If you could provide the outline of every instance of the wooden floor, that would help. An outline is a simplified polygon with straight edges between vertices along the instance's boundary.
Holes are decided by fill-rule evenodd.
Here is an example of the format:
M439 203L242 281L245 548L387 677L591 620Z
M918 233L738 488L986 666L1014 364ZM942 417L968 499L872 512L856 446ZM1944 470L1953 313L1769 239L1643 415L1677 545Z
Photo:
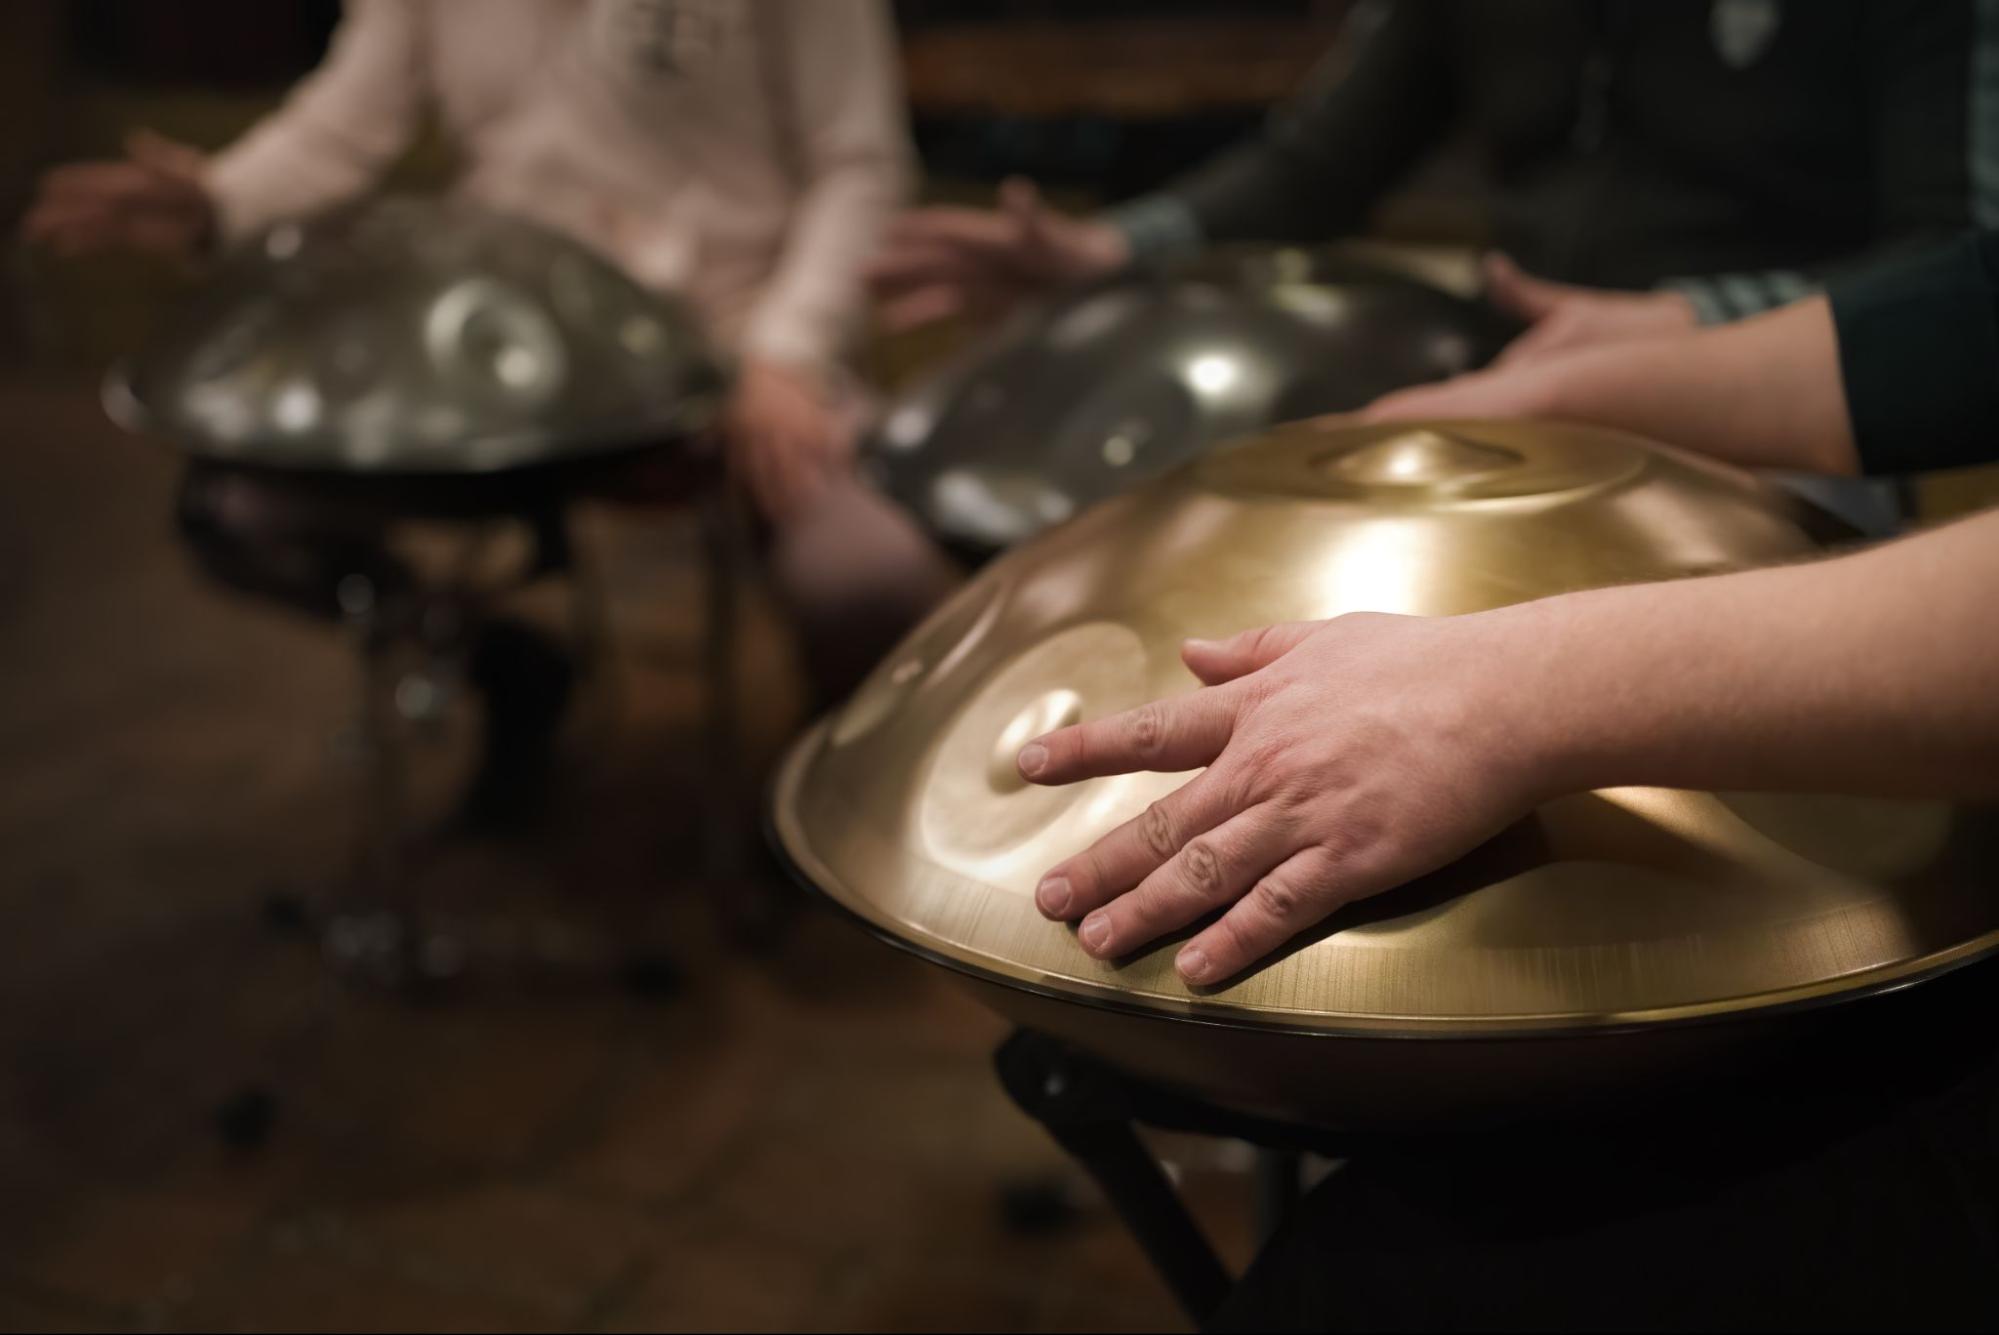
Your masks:
M191 573L169 530L173 460L105 426L82 379L0 372L0 1328L227 1329L681 1328L1138 1329L1177 1325L1176 1313L1124 1234L1095 1201L1065 1230L1022 1238L1003 1228L997 1202L1007 1184L1062 1171L1060 1156L1000 1095L987 1062L1003 1028L931 972L807 908L770 954L747 953L722 939L710 896L683 873L697 862L691 796L700 785L690 540L676 524L609 518L592 526L611 586L620 651L616 693L599 690L568 739L563 799L545 831L443 850L424 869L437 902L511 923L552 921L586 941L656 932L686 972L677 1000L642 1000L590 973L488 986L427 1006L329 985L311 947L263 925L264 896L326 884L344 865L355 788L335 746L351 697L350 665L335 635L217 593ZM1174 1143L1192 1193L1233 1258L1245 1247L1244 1184L1208 1147ZM228 1151L215 1136L214 1109L246 1084L274 1091L278 1117L261 1150ZM781 652L748 652L767 751L796 714ZM758 623L759 648L783 648L774 627Z

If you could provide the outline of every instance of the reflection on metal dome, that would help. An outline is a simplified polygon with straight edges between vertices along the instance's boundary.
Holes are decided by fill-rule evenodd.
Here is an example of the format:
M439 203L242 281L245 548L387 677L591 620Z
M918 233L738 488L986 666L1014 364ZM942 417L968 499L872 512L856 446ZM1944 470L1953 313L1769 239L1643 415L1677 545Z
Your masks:
M725 378L690 312L679 302L646 291L588 249L562 236L458 202L389 198L275 226L229 255L209 282L107 388L107 406L125 424L159 430L196 455L264 467L383 474L482 473L563 460L685 436L706 426L719 406Z
M1387 270L1329 254L1295 251L1222 253L1168 275L1140 275L1085 291L1025 315L890 405L867 449L870 466L888 490L918 511L938 534L955 543L989 551L1005 547L1067 516L1189 460L1220 441L1290 419L1356 408L1390 390L1472 369L1495 354L1509 330L1493 312ZM1006 488L963 486L965 477L1013 479Z

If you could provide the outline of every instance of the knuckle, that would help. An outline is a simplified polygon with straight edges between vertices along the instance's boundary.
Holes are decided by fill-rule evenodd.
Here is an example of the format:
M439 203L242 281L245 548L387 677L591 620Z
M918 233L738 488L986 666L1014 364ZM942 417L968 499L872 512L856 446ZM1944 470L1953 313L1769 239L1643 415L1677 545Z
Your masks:
M1146 848L1162 860L1173 855L1179 846L1175 836L1173 819L1161 801L1155 801L1149 805L1141 815L1138 827L1140 837Z
M1244 773L1251 782L1267 779L1279 772L1290 751L1290 744L1283 736L1268 736L1255 739L1246 748L1244 759Z
M1230 812L1245 811L1260 800L1267 782L1267 776L1263 768L1252 756L1249 763L1232 767L1225 777L1220 779L1219 794L1224 808Z
M1278 876L1266 876L1257 882L1251 893L1251 902L1260 913L1274 922L1288 924L1295 921L1305 907L1305 897L1296 886Z
M1134 751L1141 756L1148 756L1156 753L1163 746L1168 728L1161 709L1157 703L1141 707L1130 714L1126 725L1128 742Z
M1188 887L1203 901L1211 901L1221 893L1223 880L1222 860L1210 840L1197 838L1187 844L1181 855L1183 866L1183 877Z

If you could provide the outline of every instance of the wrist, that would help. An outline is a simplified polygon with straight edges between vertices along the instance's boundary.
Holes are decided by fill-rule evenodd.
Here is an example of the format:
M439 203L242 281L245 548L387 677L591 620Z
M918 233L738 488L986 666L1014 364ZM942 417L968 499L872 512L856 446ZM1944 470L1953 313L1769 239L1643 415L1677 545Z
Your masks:
M1700 311L1686 292L1666 287L1647 295L1664 332L1691 331L1701 326L1703 321Z
M1480 642L1466 663L1486 687L1476 709L1496 722L1487 745L1488 762L1498 768L1529 801L1536 802L1625 782L1624 751L1639 736L1627 711L1634 705L1619 685L1616 641L1604 625L1605 602L1623 591L1611 590L1563 594L1472 615L1480 624Z

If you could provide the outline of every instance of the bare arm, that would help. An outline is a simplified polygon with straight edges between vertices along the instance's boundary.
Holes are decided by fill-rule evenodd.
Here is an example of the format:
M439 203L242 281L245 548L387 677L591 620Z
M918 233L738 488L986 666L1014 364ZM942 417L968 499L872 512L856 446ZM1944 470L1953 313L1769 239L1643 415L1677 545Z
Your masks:
M1799 790L1888 795L1999 796L1999 693L1992 680L1999 654L1999 510L1838 559L1706 579L1572 595L1504 613L1548 636L1538 668L1542 682L1570 699L1544 741L1557 788L1575 790L1633 783L1676 787Z
M1839 349L1829 302L1823 295L1753 318L1684 335L1613 342L1390 394L1363 412L1367 421L1447 417L1520 416L1588 422L1622 429L1697 450L1741 466L1851 475L1860 470L1841 373Z
M1999 511L1930 533L1834 560L1703 579L1583 592L1455 618L1355 615L1253 631L1220 643L1189 643L1183 655L1204 689L1036 739L1019 756L1022 775L1044 785L1137 770L1204 771L1142 816L1049 871L1036 893L1042 913L1080 922L1079 939L1092 954L1115 959L1218 908L1227 911L1180 950L1177 966L1195 984L1227 979L1342 905L1399 885L1458 856L1543 801L1563 793L1621 785L1999 797L1999 616Z

